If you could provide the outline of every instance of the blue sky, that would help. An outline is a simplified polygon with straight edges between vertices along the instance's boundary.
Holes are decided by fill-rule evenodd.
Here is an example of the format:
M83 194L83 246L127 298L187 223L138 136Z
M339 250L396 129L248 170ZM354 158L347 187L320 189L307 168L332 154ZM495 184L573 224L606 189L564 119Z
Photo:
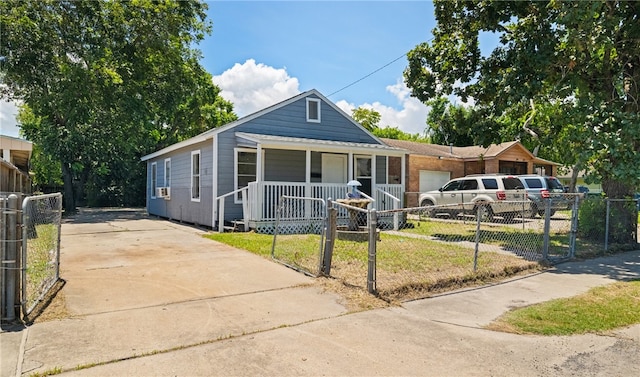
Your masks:
M214 76L214 81L222 90L222 96L233 102L238 115L243 116L309 89L317 89L349 114L353 108L360 106L372 108L382 114L381 126L396 126L409 133L422 133L428 108L411 97L402 80L402 73L406 66L406 58L402 56L419 43L430 40L435 21L432 1L210 1L208 17L213 23L212 33L198 47L203 53L202 65ZM3 102L0 106L0 133L17 136L13 114L17 111L9 104Z

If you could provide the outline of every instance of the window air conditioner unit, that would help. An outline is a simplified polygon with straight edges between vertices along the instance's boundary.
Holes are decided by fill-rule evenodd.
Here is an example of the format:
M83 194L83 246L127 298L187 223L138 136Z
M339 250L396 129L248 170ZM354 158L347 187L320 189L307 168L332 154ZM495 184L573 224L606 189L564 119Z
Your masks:
M159 187L157 188L156 189L156 197L158 198L162 198L169 199L170 195L170 188L168 187Z

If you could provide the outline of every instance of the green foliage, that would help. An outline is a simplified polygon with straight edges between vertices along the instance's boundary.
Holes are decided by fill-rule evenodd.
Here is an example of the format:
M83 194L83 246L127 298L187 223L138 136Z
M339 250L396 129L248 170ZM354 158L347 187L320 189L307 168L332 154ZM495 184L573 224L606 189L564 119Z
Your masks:
M589 240L604 242L606 225L606 202L603 197L598 199L586 200L580 205L578 215L579 226L578 229L578 237Z
M75 210L76 201L96 197L99 202L114 205L125 205L124 198L138 204L144 203L144 165L138 160L141 156L235 119L231 104L221 98L208 73L199 65L200 52L192 48L211 30L206 18L206 4L198 0L153 2L146 0L134 2L104 1L33 1L8 0L0 3L0 19L3 26L0 30L0 70L3 80L3 97L21 99L32 111L38 122L20 120L22 133L42 149L43 154L59 160L65 187L65 207L67 211Z
M380 113L374 110L361 107L359 107L353 110L352 115L353 119L355 120L368 130L372 132L376 137L402 140L421 141L429 142L429 138L418 134L412 134L404 132L397 127L388 126L380 127L379 124L381 117Z
M373 131L378 128L381 117L380 113L372 109L362 108L364 107L358 107L352 111L352 116L354 120L355 120L368 130Z
M640 25L637 21L640 5L636 2L581 2L535 1L505 2L483 1L447 1L434 1L437 23L432 42L419 44L408 55L409 65L405 72L405 79L414 96L426 103L455 94L464 101L473 99L476 112L489 121L474 124L471 132L475 135L499 136L503 142L521 136L527 146L539 144L542 157L560 157L568 164L589 168L592 174L603 181L612 180L626 183L625 187L611 187L610 197L624 197L640 180L637 168L640 164L640 139L633 135L640 135L640 98L637 84L640 80ZM483 54L479 45L480 33L495 33L501 41L490 53ZM469 128L463 120L454 124L464 130L456 133L449 125L450 136L465 135Z
M419 134L411 134L400 130L399 128L387 126L388 127L377 128L373 130L373 134L378 137L383 138L402 140L416 141L423 142L430 142L430 138Z

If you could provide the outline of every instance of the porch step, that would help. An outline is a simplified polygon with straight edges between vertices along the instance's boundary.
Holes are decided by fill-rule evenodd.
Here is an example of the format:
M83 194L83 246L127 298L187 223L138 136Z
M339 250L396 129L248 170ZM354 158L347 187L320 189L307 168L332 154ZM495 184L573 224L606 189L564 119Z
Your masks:
M242 232L246 231L245 225L244 221L238 220L234 220L236 221L231 221L231 225L227 225L223 226L224 231L227 232Z

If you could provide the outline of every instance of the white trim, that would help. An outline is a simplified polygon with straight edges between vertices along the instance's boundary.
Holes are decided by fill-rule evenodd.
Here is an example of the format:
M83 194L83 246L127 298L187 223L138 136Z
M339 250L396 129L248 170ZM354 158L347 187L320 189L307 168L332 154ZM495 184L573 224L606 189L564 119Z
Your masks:
M212 219L211 228L214 229L218 218L218 204L216 199L218 196L218 152L218 137L214 137L212 143L213 154L212 159L213 164L212 171Z
M190 168L190 197L192 202L200 202L202 193L201 190L202 186L201 177L202 177L201 170L202 163L201 154L200 150L196 150L191 152L190 157L191 155ZM195 155L198 155L198 197L194 198L193 186L194 176L194 168L193 163Z
M258 152L256 149L237 147L234 150L234 192L241 188L238 185L238 153L241 152L250 153L254 153L256 156L255 162L256 166L256 180L259 180L258 171L259 171L258 164L259 166L258 157ZM242 202L241 198L238 198L238 194L234 194L234 204L241 204Z
M310 97L306 98L306 121L312 123L321 123L321 99L317 98L308 98ZM317 111L317 118L310 118L310 103L315 103L317 107L316 109Z
M158 186L157 181L158 177L157 172L157 162L152 162L151 165L150 177L151 195L151 199L155 199L157 198L156 194L156 190ZM155 180L154 178L155 175Z
M164 181L163 186L166 187L171 187L171 158L165 158L164 161ZM167 177L167 167L169 167L169 177Z

